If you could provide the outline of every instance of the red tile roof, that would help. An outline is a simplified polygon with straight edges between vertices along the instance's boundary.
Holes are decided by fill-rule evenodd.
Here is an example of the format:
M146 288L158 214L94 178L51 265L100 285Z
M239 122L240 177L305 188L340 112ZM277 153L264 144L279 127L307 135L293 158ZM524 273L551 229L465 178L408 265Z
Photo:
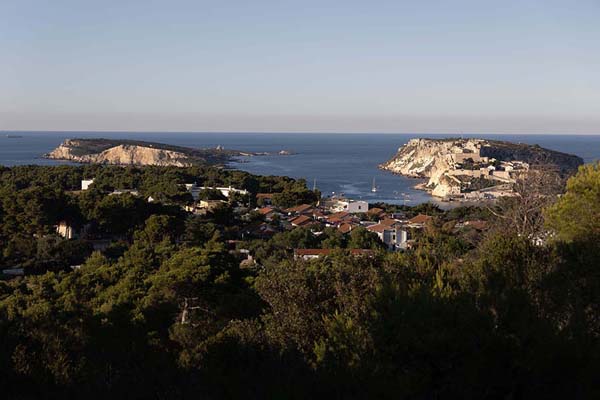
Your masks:
M298 213L300 214L305 213L312 209L314 207L308 204L302 204L291 208L286 209L285 211L289 213Z
M276 211L273 208L269 207L264 207L258 210L258 212L262 215L266 215L270 213Z
M350 232L354 227L354 225L347 223L343 223L338 226L338 230L342 233L345 233L343 234Z
M394 225L399 223L400 222L394 219L384 219L380 221L379 224L384 225L390 227Z
M385 212L384 211L384 210L380 208L374 207L376 208L372 208L367 211L367 214L374 215L378 215Z
M312 219L309 217L305 215L301 215L291 220L290 221L291 224L297 226L302 226L312 222Z
M340 220L345 219L352 216L347 212L343 211L329 215L328 219L338 219Z
M431 219L433 217L422 214L420 214L416 216L408 221L409 223L414 224L423 224Z
M381 233L384 232L385 230L389 230L393 229L389 226L384 225L380 224L375 224L377 225L372 225L366 228L370 231L373 232Z

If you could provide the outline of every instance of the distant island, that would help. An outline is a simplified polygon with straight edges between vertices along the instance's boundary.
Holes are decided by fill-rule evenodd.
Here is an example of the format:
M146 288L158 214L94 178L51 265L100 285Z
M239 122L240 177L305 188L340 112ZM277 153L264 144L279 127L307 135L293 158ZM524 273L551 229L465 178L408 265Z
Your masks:
M473 200L492 199L513 194L512 185L520 175L527 173L530 168L538 168L542 166L551 166L562 174L569 175L577 171L578 167L583 164L583 160L577 156L547 149L534 145L482 139L429 139L417 138L400 147L396 155L391 159L380 165L381 169L387 170L401 175L418 178L428 178L427 182L416 187L430 192L433 196L448 200Z
M227 150L220 146L213 148L192 148L144 141L96 138L90 139L75 138L66 140L54 150L44 156L44 158L82 163L121 165L135 165L172 166L183 167L207 164L216 165L236 161L235 157L242 156L250 156L271 155L271 153L259 153L234 150ZM290 155L294 153L282 149L277 155Z

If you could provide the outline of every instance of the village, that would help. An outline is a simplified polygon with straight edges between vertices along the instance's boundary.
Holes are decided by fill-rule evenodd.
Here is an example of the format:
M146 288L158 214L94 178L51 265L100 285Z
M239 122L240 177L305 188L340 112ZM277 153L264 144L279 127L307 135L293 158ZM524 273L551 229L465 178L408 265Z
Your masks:
M424 229L434 216L421 213L415 215L402 211L386 212L383 208L370 206L366 201L346 198L343 195L323 198L314 204L301 204L291 207L277 207L272 200L279 193L251 193L247 190L233 187L217 187L200 186L195 183L181 184L189 194L192 201L180 206L188 215L199 218L208 218L215 213L225 209L234 214L236 229L235 237L228 240L232 253L236 254L244 265L256 265L254 254L243 245L249 240L268 240L277 234L298 229L308 230L315 238L323 234L324 230L334 230L345 236L349 236L356 230L365 230L378 238L381 249L391 252L401 252L411 249L420 231ZM89 242L95 250L102 251L118 240L125 240L122 236L101 237L90 235L87 226L76 226L66 221L61 221L56 227L56 233L64 239L83 239ZM308 260L328 256L338 248L291 248L294 259ZM486 221L476 219L456 221L456 229L469 228L481 231L487 228ZM114 189L108 196L130 195L138 198L142 196L138 189ZM349 253L355 256L369 256L374 254L375 250L371 248L353 248ZM81 193L93 188L94 179L81 180ZM23 269L5 270L5 275L23 275ZM143 199L150 204L156 201L152 196ZM73 265L71 269L78 269L79 265Z

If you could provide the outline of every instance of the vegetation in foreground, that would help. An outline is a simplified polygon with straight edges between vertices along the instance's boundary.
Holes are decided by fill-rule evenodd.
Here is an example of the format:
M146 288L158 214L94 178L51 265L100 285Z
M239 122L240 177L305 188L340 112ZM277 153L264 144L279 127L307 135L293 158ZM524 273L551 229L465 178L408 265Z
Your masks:
M377 248L368 234L345 238L332 231L316 239L307 229L295 229L264 241L246 240L235 245L251 248L260 264L244 266L231 247L242 221L233 213L237 200L203 217L187 215L180 206L189 194L177 183L231 184L252 192L280 192L274 201L286 206L314 201L316 196L300 181L209 168L23 167L0 169L0 262L3 268L23 266L29 275L0 282L0 382L4 398L322 398L600 398L600 217L600 165L586 165L568 182L565 195L550 203L531 190L517 201L506 201L490 211L490 230L483 235L457 234L452 223L465 209L441 213L425 228L412 248L402 253L375 252L372 256L352 257L344 248ZM93 226L92 234L115 239L103 251L94 251L86 241L65 240L55 235L53 226L63 219ZM309 261L294 260L288 249L324 246L341 248L330 256ZM109 196L107 190L137 187L155 203L130 195ZM77 193L81 178L96 177L94 190Z

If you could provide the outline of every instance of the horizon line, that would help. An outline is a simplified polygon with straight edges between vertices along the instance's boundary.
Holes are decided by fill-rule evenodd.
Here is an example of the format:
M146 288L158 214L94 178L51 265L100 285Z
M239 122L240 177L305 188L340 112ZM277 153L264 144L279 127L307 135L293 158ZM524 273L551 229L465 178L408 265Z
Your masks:
M509 135L522 136L526 135L537 136L600 136L600 133L567 133L551 132L547 133L535 132L518 132L520 133L495 131L487 132L433 132L429 131L403 132L379 131L375 132L347 131L198 131L176 130L100 130L76 129L54 130L8 129L0 129L1 134L13 133L87 133L142 133L153 134L157 133L172 134L282 134L286 135L303 134L315 135L338 134L348 134L367 135L371 134L382 135L433 135L456 136L491 135Z

